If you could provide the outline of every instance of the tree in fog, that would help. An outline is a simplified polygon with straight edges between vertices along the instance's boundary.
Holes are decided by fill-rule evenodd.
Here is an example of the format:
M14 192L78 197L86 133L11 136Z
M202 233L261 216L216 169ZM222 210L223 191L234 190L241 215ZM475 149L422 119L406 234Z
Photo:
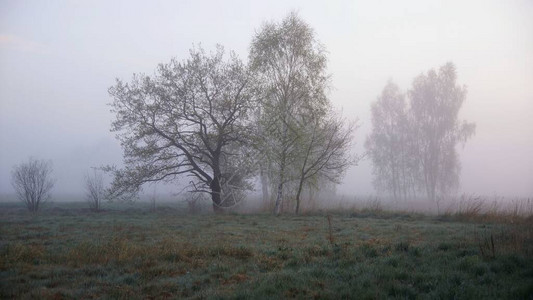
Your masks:
M437 71L431 70L424 74L419 75L413 82L412 88L409 92L410 106L413 122L413 134L417 152L415 154L419 161L420 174L419 183L429 199L435 201L438 195L445 195L450 191L458 186L460 169L460 163L456 147L458 143L464 143L475 133L475 124L459 120L459 113L466 96L466 87L457 85L456 80L457 76L455 66L451 63L447 63Z
M388 192L396 199L403 198L413 194L414 182L414 178L416 167L413 156L412 141L409 123L407 104L403 95L396 84L391 81L389 81L383 90L381 96L371 105L371 114L372 130L365 143L366 150L373 164L374 184L377 189Z
M50 192L53 187L55 182L51 177L52 170L52 162L30 158L28 162L17 165L12 169L12 184L16 192L18 198L25 204L29 211L36 212L39 208L41 204L50 198Z
M255 139L255 145L258 150L256 159L259 171L259 178L261 186L262 204L267 208L270 204L270 191L269 187L271 183L270 181L269 174L268 152L262 151L261 147L265 145L264 141L265 133L265 128L263 127L262 110L260 105L255 111L254 119L255 117L255 131L254 135ZM261 87L257 82L255 85L258 89L256 91L256 95L262 94Z
M114 196L133 194L139 191L142 184L149 182L177 180L182 174L188 177L189 191L210 194L214 211L219 212L225 207L232 206L242 198L243 190L249 188L248 179L251 173L252 157L250 145L250 112L254 105L249 88L250 77L247 69L233 52L225 59L224 49L218 45L215 53L207 54L200 48L191 50L189 59L180 62L174 59L169 63L160 65L154 76L136 75L130 83L124 83L119 80L109 91L114 100L111 104L116 117L111 129L117 132L124 151L124 169L108 168L115 175L111 190Z
M325 112L327 113L303 116L301 129L302 133L298 141L301 151L295 164L298 171L296 175L297 185L295 214L299 214L302 191L305 184L311 185L314 182L316 187L318 182L325 180L338 184L342 176L348 167L357 162L358 158L354 157L350 154L355 127L355 123L347 124L340 118L330 111Z
M456 85L456 70L452 63L448 63L436 71L432 70L415 78L412 88L408 94L410 102L408 107L397 86L389 81L377 102L372 105L372 131L367 140L365 145L374 167L374 180L378 189L390 192L395 198L412 196L416 188L424 193L431 201L436 201L438 196L444 196L457 187L459 182L460 164L456 147L458 143L465 143L475 132L475 124L459 120L458 115L466 96L466 88Z
M104 183L103 175L94 170L93 174L87 174L84 179L84 183L86 195L86 201L88 202L89 206L92 210L97 212L101 210L101 204L107 197L107 192Z
M295 13L291 13L279 23L268 23L263 26L253 39L250 51L250 60L251 68L255 75L261 92L261 114L259 120L260 126L263 130L259 144L270 172L270 178L276 185L275 213L279 214L282 206L284 185L295 179L296 175L291 172L298 157L302 150L299 140L304 132L298 115L305 111L313 110L317 111L326 109L327 100L325 92L328 86L328 77L326 73L326 58L324 48L315 40L313 30Z

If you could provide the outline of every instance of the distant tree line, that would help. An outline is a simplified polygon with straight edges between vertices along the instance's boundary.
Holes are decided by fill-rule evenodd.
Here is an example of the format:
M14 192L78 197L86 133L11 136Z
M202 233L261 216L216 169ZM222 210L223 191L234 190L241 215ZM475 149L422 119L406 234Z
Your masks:
M475 132L475 124L459 120L459 113L466 96L466 87L455 84L457 77L455 67L452 63L447 63L437 71L431 70L415 78L411 89L406 93L402 93L398 87L390 80L381 94L371 108L372 130L365 143L366 150L373 164L374 184L377 189L389 193L396 199L407 199L421 194L434 201L439 199L459 186L460 163L456 145L466 142Z

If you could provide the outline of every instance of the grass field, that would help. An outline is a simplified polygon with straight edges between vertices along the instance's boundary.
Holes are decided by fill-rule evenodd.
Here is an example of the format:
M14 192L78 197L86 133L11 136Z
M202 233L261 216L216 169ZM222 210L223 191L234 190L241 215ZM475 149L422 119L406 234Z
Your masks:
M244 215L185 215L170 207L151 212L142 207L133 206L96 213L80 208L78 204L57 204L33 215L23 210L19 204L1 203L0 208L0 299L45 298L62 299L101 298L124 299L149 298L210 298L275 299L279 298L434 299L533 299L533 224L530 218L514 223L462 221L449 217L365 211L298 216Z

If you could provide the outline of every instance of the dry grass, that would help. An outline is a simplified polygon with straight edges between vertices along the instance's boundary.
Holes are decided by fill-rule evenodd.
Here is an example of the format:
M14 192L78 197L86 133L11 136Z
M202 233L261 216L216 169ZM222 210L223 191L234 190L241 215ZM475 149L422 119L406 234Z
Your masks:
M229 257L239 259L247 259L253 256L252 250L243 246L235 246L227 244L197 245L185 242L180 242L170 239L165 239L150 245L142 244L138 244L133 241L121 237L117 237L107 241L95 243L87 241L82 242L73 247L63 258L65 262L75 266L90 264L96 264L105 265L111 263L119 264L130 263L136 260L145 260L151 257L161 257L170 262L182 262L190 263L198 259L203 258ZM10 260L16 261L16 257L10 257Z
M529 198L525 199L512 199L509 201L505 201L505 199L501 198L490 201L478 196L468 196L464 195L459 198L459 201L455 210L453 210L450 207L444 215L450 216L457 220L466 221L486 222L497 223L508 223L512 224L517 223L533 223L533 200Z
M519 254L528 257L533 257L533 226L513 225L497 230L492 230L478 233L477 237L475 239L479 246L481 255L486 258L494 258L499 255L504 255Z

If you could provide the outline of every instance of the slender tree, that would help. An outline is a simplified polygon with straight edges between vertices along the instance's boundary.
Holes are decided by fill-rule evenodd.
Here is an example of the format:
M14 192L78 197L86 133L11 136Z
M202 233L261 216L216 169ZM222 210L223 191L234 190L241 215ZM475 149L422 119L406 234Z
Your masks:
M330 111L325 114L312 114L308 117L304 117L301 130L305 132L300 137L299 143L301 150L299 158L295 164L298 169L297 178L296 204L295 213L298 214L300 210L301 196L303 188L306 183L316 183L325 180L338 184L342 176L348 167L357 162L359 158L350 155L353 137L353 133L356 128L356 123L346 124L344 120L336 116L333 112Z
M412 192L414 171L417 165L413 165L411 157L413 152L407 104L403 95L397 85L390 80L385 87L377 101L372 104L371 113L372 130L365 143L365 147L373 164L374 184L377 189L389 192L395 199L406 198Z
M296 178L291 169L300 152L299 141L302 132L299 128L297 115L310 108L316 109L321 106L326 107L327 100L325 92L328 86L328 77L326 73L326 58L324 48L315 40L313 30L293 12L279 23L266 23L253 39L250 52L250 64L260 86L261 112L259 123L263 129L263 136L259 143L268 164L272 180L276 186L275 214L279 214L282 209L284 185Z

